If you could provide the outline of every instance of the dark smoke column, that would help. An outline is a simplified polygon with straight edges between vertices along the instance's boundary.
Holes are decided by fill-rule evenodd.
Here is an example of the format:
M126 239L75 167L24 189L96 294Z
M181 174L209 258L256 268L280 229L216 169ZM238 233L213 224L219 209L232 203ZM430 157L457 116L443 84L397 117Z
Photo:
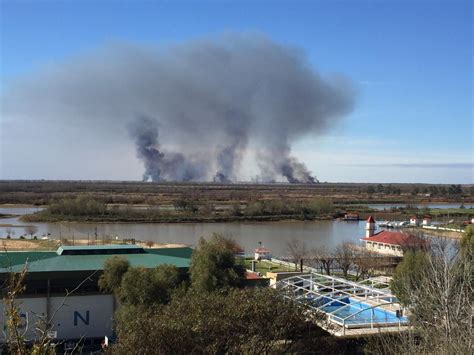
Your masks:
M134 139L138 158L143 161L145 167L145 171L143 175L143 181L151 181L155 182L166 181L189 181L202 179L203 170L198 167L203 164L196 164L189 160L181 153L167 152L165 153L159 150L158 135L158 122L152 118L145 116L139 116L136 120L128 124L130 136Z
M61 125L79 127L115 144L123 142L123 127L127 127L137 149L137 155L145 167L144 180L161 181L235 181L243 178L246 158L255 159L259 170L259 181L280 181L284 179L291 183L311 183L316 181L313 175L292 151L292 144L305 136L319 137L354 108L354 92L350 80L341 77L320 75L311 64L303 50L279 43L260 33L228 33L211 36L166 46L156 46L133 43L106 46L85 56L74 58L17 82L8 93L2 93L2 116L28 118L38 128ZM245 169L245 174L253 173L249 169ZM137 118L136 113L144 114Z
M144 162L145 167L145 171L143 175L143 181L150 181L157 182L161 181L161 166L163 162L164 154L159 151L156 147L158 146L158 126L156 121L151 118L144 116L140 116L138 119L129 125L129 130L130 136L134 139L137 151L137 157Z

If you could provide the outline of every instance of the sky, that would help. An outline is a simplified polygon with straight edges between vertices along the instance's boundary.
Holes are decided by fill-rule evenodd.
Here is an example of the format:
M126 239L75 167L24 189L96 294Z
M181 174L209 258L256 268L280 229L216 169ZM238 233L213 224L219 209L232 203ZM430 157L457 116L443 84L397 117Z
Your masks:
M389 182L474 183L473 135L473 8L470 0L406 0L223 1L122 1L116 0L52 1L0 0L0 96L4 96L23 79L76 57L87 55L105 46L116 43L136 43L142 45L163 45L183 42L228 32L261 33L278 43L302 49L306 55L312 68L323 75L343 74L352 80L356 93L356 102L353 111L321 134L307 133L294 142L291 150L321 181L338 182ZM0 179L80 179L141 180L143 165L137 158L132 141L108 142L93 134L76 135L71 128L74 124L64 124L63 136L41 128L42 122L17 122L0 107ZM255 173L251 162L244 159L242 180L250 180Z

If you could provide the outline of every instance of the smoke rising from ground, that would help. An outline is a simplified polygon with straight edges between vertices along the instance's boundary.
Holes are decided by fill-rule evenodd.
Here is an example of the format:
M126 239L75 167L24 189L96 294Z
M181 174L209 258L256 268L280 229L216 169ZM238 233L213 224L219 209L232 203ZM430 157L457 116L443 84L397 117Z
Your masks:
M144 180L161 181L167 180L184 181L213 180L223 182L239 180L242 159L249 151L250 144L258 148L254 155L259 168L258 181L277 181L283 178L292 183L309 183L317 181L310 171L291 152L292 143L306 134L320 134L332 126L336 120L352 110L354 101L352 86L347 79L324 79L313 70L301 50L279 44L264 35L234 33L162 47L153 47L131 44L110 46L91 55L66 61L36 75L19 80L2 98L5 113L17 119L34 119L37 123L48 122L55 124L79 127L84 135L94 132L118 141L127 136L135 143L137 157L144 163Z
M198 169L203 164L194 164L179 153L165 153L158 150L159 146L158 139L158 126L156 121L148 117L142 116L129 125L129 130L130 136L134 139L137 151L137 157L143 161L145 167L145 171L143 175L143 180L147 181L151 180L156 182L169 180L180 181L185 181L200 180L203 176L203 172Z

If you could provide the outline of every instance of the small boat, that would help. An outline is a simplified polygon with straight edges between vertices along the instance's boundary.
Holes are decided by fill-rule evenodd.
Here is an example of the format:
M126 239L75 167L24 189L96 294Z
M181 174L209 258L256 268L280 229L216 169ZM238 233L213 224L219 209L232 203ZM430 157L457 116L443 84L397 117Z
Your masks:
M346 213L344 216L344 221L358 221L360 220L359 215L360 214L354 213Z

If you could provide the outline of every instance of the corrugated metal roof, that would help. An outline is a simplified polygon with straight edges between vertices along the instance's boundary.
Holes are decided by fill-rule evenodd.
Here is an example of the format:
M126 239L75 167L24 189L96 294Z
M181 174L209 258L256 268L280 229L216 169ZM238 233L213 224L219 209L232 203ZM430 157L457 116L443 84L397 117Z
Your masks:
M48 258L57 257L57 253L53 251L16 251L12 252L0 252L0 268L8 268L9 266L20 265L24 265L26 261L31 262Z
M0 253L0 260L2 268L0 273L5 273L9 271L6 267L12 264L12 271L17 272L22 270L27 259L28 261L28 273L45 272L62 272L85 271L91 271L102 270L105 261L110 258L117 256L122 257L128 260L131 266L138 267L152 268L165 264L172 264L179 268L187 268L190 264L190 256L192 252L192 248L164 248L162 249L147 249L144 253L134 254L110 254L88 255L59 255L55 252L12 252L8 253L9 265L3 262L6 258L6 253Z

